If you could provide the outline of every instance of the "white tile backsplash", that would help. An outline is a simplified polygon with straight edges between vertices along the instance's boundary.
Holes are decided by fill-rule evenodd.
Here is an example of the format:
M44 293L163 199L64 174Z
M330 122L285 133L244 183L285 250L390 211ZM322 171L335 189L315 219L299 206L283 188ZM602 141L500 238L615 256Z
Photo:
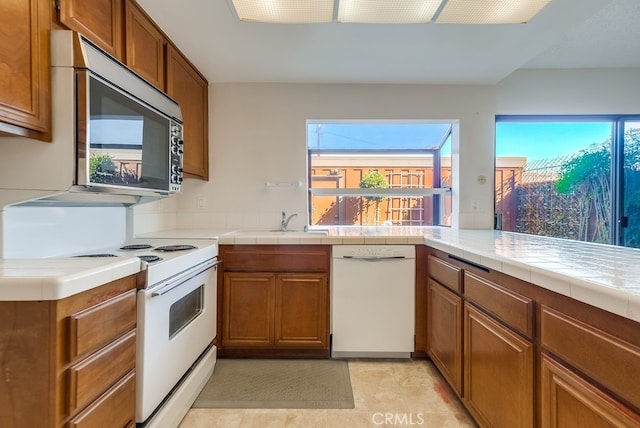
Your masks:
M127 213L125 207L68 207L46 206L12 206L5 209L3 217L3 258L37 258L73 255L82 252L90 252L120 245L126 240L126 231Z

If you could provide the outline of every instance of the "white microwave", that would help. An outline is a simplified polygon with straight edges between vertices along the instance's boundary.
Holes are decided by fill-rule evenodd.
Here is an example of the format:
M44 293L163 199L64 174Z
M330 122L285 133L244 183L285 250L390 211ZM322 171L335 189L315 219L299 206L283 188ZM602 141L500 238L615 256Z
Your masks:
M127 67L97 47L78 33L72 33L74 40L73 66L75 77L77 175L77 184L93 191L130 195L167 194L181 191L183 178L183 129L181 112L178 103L159 90Z

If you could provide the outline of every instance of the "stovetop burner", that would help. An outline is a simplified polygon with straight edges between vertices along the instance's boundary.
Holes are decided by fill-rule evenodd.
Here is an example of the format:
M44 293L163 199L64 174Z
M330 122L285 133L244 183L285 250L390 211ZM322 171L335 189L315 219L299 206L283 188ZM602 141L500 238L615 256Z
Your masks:
M150 263L151 263L163 260L162 259L161 257L153 255L139 255L138 257L143 261Z
M116 257L118 256L113 254L107 253L98 253L94 254L92 254L78 255L73 257L88 257L92 258L107 257Z
M149 249L153 247L152 245L146 244L132 244L130 245L126 245L122 247L118 248L121 250L126 250L124 251L131 250L136 250Z
M155 248L155 251L166 252L181 251L194 249L198 248L192 245L187 245L181 244L183 245L171 245L163 246Z

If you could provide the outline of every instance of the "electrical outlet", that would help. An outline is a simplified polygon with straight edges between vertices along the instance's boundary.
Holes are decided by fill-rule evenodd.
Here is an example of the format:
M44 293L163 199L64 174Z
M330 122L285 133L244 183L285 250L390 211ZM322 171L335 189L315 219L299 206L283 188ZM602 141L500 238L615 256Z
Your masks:
M480 210L481 201L476 199L472 199L474 200L471 200L471 211L474 212L479 212Z
M206 209L207 205L207 201L205 197L203 196L199 196L196 200L196 205L198 209Z

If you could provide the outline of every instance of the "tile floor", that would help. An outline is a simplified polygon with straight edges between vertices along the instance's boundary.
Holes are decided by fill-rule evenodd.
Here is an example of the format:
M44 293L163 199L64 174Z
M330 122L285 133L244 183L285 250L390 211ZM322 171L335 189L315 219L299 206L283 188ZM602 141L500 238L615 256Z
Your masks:
M355 409L271 409L267 410L253 409L191 409L178 428L254 428L280 427L309 428L406 427L444 428L475 427L470 417L430 361L424 360L407 361L401 360L349 360L349 369L355 403Z

